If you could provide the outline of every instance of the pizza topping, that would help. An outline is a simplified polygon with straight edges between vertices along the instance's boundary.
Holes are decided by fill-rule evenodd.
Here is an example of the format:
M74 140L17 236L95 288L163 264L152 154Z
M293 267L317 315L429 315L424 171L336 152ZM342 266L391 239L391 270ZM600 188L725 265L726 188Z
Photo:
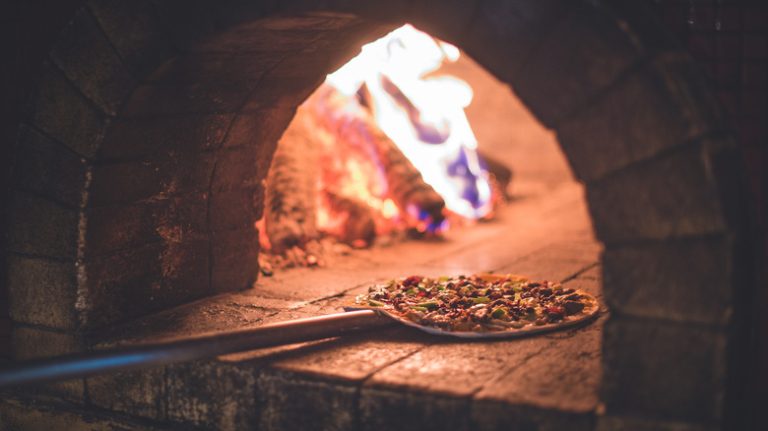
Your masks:
M368 293L357 298L357 304L384 309L417 324L431 326L450 331L512 331L534 326L555 325L593 314L596 309L594 299L573 289L565 289L558 283L547 281L531 282L524 278L511 275L479 274L481 275L431 278L415 275L399 280L393 280L385 284L370 287Z

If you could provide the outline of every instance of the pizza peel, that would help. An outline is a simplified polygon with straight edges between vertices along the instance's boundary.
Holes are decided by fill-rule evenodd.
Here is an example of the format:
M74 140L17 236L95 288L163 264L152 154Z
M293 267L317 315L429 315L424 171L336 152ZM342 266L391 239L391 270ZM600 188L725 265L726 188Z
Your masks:
M84 353L29 361L0 370L0 389L10 387L85 377L102 373L131 370L214 357L257 349L324 339L382 329L402 324L438 336L447 336L465 339L492 339L521 337L564 329L589 322L598 315L597 301L590 296L595 305L583 317L554 326L533 326L512 331L450 331L419 324L399 316L386 308L361 306L357 304L344 307L345 312L273 323L253 328L219 332L188 338L172 339L160 342L146 343Z

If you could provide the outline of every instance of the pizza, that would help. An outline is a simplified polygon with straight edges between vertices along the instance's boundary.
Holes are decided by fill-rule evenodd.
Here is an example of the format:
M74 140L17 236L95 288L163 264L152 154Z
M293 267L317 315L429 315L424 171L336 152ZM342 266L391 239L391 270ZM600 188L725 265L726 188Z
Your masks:
M485 337L502 337L548 331L570 326L590 320L597 315L599 304L594 297L583 291L564 287L560 283L548 281L533 281L521 276L494 274L479 274L468 276L446 276L433 278L416 275L369 287L367 294L357 296L354 308L377 309L405 323L433 333L470 337L481 335Z

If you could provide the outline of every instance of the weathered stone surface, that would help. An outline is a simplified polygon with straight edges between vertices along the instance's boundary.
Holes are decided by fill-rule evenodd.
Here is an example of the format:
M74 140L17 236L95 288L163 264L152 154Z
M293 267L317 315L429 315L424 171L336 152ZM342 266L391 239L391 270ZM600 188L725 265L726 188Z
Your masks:
M31 111L30 122L36 127L82 156L87 157L93 157L96 153L103 137L103 131L107 121L105 115L94 107L66 78L61 72L51 65L46 65L36 93L29 102Z
M136 84L89 11L83 8L64 29L50 53L51 59L64 73L71 82L75 85L91 100L105 112L111 115L115 115L123 101Z
M556 20L548 32L525 59L524 65L517 76L513 76L511 82L516 92L541 122L550 127L559 119L573 112L616 80L619 75L639 61L640 55L630 34L617 25L614 17L602 6L582 2L570 6L570 10L564 18Z
M172 240L168 240L118 252L107 256L92 258L85 263L87 282L80 301L80 306L83 312L82 319L88 327L93 328L146 314L159 309L168 307L199 298L209 291L209 243L206 239L178 243Z
M23 362L34 359L51 357L82 352L84 348L84 343L79 333L51 331L35 327L30 327L18 324L13 327L12 340L13 357L17 361ZM35 396L46 395L60 397L75 403L84 403L84 383L83 379L72 379L39 386L35 385L18 389L25 394Z
M597 431L714 431L722 429L719 425L715 424L674 422L644 418L623 417L611 416L600 416L597 422Z
M643 416L652 415L675 420L712 420L721 418L725 375L726 337L722 330L665 323L647 319L620 318L614 315L605 325L603 344L603 398L609 415L637 414Z
M270 367L279 370L324 378L338 379L350 382L358 382L362 381L381 369L407 357L422 348L429 339L421 334L401 327L395 327L358 336L348 337L325 343L315 348L309 348L304 351L296 351L271 363Z
M188 54L169 60L147 79L147 84L139 86L126 103L125 112L126 116L196 113L229 113L239 111L251 93L264 85L262 77L278 63L286 54L262 53L253 50L242 54L232 54L226 53Z
M22 190L26 190L73 207L79 206L81 201L86 178L86 163L83 158L65 147L27 126L21 126L17 155L13 171L13 182L16 187Z
M211 281L210 292L222 292L247 289L251 287L258 277L259 271L258 255L259 247L258 233L251 224L242 229L235 229L213 233L211 237L212 247L212 256Z
M482 2L470 2L459 0L448 0L441 2L441 7L435 7L430 1L412 1L409 22L420 30L436 37L454 44L461 38L466 38L466 34L471 30L473 35L480 29L469 29L478 8L482 7Z
M280 311L296 305L295 303L260 297L245 292L218 296L182 305L121 325L111 328L109 332L102 333L97 341L100 348L105 348L117 345L151 342L212 332L257 326L265 322Z
M587 189L587 198L598 238L607 244L642 239L660 240L674 237L693 236L722 232L725 228L725 222L714 182L708 165L707 152L699 145L690 145L645 163L638 163L604 179L589 185Z
M564 430L573 431L590 431L594 430L595 419L593 414L587 413L577 413L547 409L543 409L530 405L517 405L511 406L507 403L503 402L488 401L481 403L475 403L472 407L472 420L470 429L482 431L513 430L558 431Z
M128 2L123 2L119 0L90 0L88 5L99 25L135 77L141 78L170 54L171 49L170 42L165 35L162 25L151 0L140 0Z
M461 26L459 32L467 34L458 41L469 54L503 82L510 82L538 45L545 32L550 31L553 25L562 19L562 15L568 11L569 5L559 0L552 0L532 2L511 2L494 0L482 2L460 2L464 8L472 7L473 11L463 18L472 20L465 32ZM492 47L497 43L504 45L506 55L498 55ZM440 26L443 32L455 34L457 30L435 22L434 26ZM424 20L431 20L427 17L423 17ZM424 15L430 15L425 10Z
M488 382L502 375L511 368L537 355L552 341L544 338L533 338L489 343L459 342L455 340L432 337L431 342L436 344L426 347L378 372L366 382L366 386L381 388L396 388L421 392L438 393L458 397L470 397L479 390Z
M237 115L224 141L224 147L234 147L248 145L253 145L257 142L267 156L266 160L260 160L258 167L258 172L266 172L278 139L290 122L295 114L295 109L280 107L270 109L244 111Z
M14 321L61 329L75 329L77 325L75 308L76 296L76 268L74 262L65 262L8 254L7 259L7 282L9 298L9 314Z
M196 362L192 363L168 366L167 413L169 419L204 427L209 429L230 430L255 429L258 420L259 410L256 400L257 391L255 370L247 365L243 365L206 362Z
M520 361L510 360L504 361L511 365L510 372L503 372L486 382L480 391L474 395L474 405L494 404L499 401L509 405L535 406L541 416L545 416L543 411L551 411L554 424L562 420L561 414L574 414L571 418L586 425L593 421L592 417L598 404L598 389L600 378L600 347L603 319L584 328L550 334L545 338L553 340L551 344L547 345L533 356L525 357ZM475 419L480 421L483 415L476 415Z
M252 189L261 185L262 180L266 177L267 170L258 170L259 159L263 157L264 148L257 144L241 147L227 148L217 152L217 165L212 180L211 188L213 193L222 192L238 189Z
M76 254L78 221L78 214L76 210L62 206L58 203L16 190L11 196L9 211L7 246L10 251L31 255L74 260Z
M469 430L469 400L463 397L407 392L397 390L363 387L360 392L359 407L359 425L357 429L364 430L385 430L389 429L406 430Z
M126 159L161 153L190 151L195 153L219 148L232 121L232 115L214 115L192 115L126 118L120 118L114 121L107 130L103 146L99 153L100 160Z
M272 430L306 429L331 430L356 430L356 415L358 388L355 384L314 379L292 373L279 371L268 371L259 376L258 383L257 397L261 410L257 429Z
M258 220L256 217L256 206L263 204L260 202L256 202L254 198L259 195L258 189L262 186L258 183L256 186L244 187L233 190L213 192L210 196L210 207L209 211L210 229L217 232L236 229L241 230L245 230L249 228L255 232L254 223Z
M608 248L604 255L604 274L606 299L610 308L619 313L648 318L664 319L707 324L727 324L732 312L733 282L732 274L733 266L732 242L724 237L708 237L703 239L657 242Z
M87 209L88 225L86 237L85 257L93 257L105 254L164 240L177 242L208 239L208 201L206 193L189 193L156 200L125 205L115 205L96 207Z
M173 426L168 428L153 424L134 421L109 415L99 412L72 409L70 405L66 407L56 404L47 404L37 401L32 401L9 398L1 398L0 403L0 428L10 430L19 430L42 431L53 430L76 431L116 431L120 430L153 431L179 429Z
M207 192L216 157L210 153L195 153L185 152L153 156L137 161L104 164L94 167L90 201L93 206L106 204L129 203L149 199L162 199L169 196L192 192Z
M165 380L165 367L108 374L86 378L86 383L90 404L109 410L136 416L163 420L165 416L166 385Z
M702 95L703 79L687 56L678 54L661 56L632 74L613 88L592 105L557 125L558 138L577 176L586 181L594 180L639 160L644 160L672 147L681 145L691 139L722 127L719 109L714 102Z

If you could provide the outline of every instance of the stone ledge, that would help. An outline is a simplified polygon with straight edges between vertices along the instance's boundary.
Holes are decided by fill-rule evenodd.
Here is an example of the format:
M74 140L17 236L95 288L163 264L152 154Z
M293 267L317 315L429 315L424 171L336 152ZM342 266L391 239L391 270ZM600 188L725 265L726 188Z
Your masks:
M129 414L159 420L185 421L191 425L227 429L290 429L321 425L335 429L384 429L391 426L436 428L493 429L493 424L510 423L509 411L515 412L515 423L546 428L571 420L579 426L592 423L597 400L602 320L586 327L524 339L485 342L468 342L431 336L405 327L368 334L264 349L192 363L167 366L164 373L157 370L87 379L99 395L92 402ZM220 295L180 307L129 324L103 338L100 347L186 336L218 330L252 327L272 322L337 312L373 282L410 273L434 275L464 271L443 257L464 250L468 253L500 255L487 269L499 269L569 280L565 283L600 295L599 273L589 270L597 264L599 248L591 237L578 187L567 192L548 196L547 204L522 203L505 208L499 216L501 220L536 220L532 223L493 223L482 225L443 244L409 243L383 250L380 262L354 258L338 269L303 269L284 271L259 281L253 290ZM519 237L524 230L532 247L501 247L489 238ZM408 263L395 266L389 261L395 256ZM168 411L155 407L165 399ZM118 401L105 387L122 396ZM471 267L479 271L481 262Z

